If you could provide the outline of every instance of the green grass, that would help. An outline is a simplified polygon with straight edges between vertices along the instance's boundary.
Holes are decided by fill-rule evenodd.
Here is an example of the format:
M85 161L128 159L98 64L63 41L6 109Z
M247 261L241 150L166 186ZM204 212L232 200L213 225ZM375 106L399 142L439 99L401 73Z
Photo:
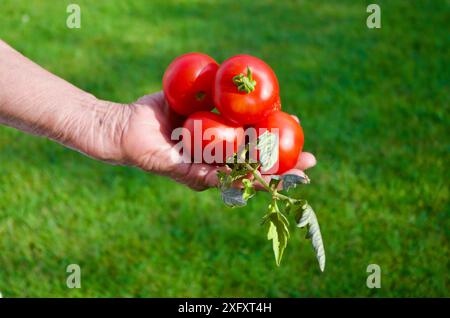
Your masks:
M227 1L80 1L82 13L82 29L70 30L65 26L67 1L31 1L3 0L0 4L0 37L41 65L100 98L129 103L143 94L160 90L163 71L174 56L190 51L206 52L220 61L237 53L247 53L261 57L273 67L279 79L284 110L300 115L305 133L307 150L316 154L319 165L310 171L311 185L297 190L312 204L318 214L327 253L327 269L320 273L310 244L299 231L291 237L280 269L275 267L271 247L260 224L267 198L262 194L246 208L233 210L224 207L216 190L195 193L171 181L130 168L110 166L96 162L44 139L40 139L0 126L0 291L4 297L41 296L69 297L88 296L152 297L179 296L267 297L367 296L376 297L449 296L449 135L449 49L448 22L450 18L449 1L378 1L382 10L382 29L370 30L366 28L366 7L371 1ZM67 264L78 263L82 270L82 289L68 289L65 284ZM366 288L366 266L372 263L380 264L382 271L382 289Z

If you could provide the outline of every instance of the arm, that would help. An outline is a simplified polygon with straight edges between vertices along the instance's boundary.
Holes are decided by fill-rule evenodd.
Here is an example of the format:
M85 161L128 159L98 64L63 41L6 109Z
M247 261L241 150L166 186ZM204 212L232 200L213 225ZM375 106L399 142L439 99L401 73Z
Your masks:
M32 134L45 136L71 148L75 149L100 160L119 161L122 156L119 144L121 125L127 115L128 108L123 105L98 100L94 96L83 91L40 67L0 40L0 123L25 131Z
M217 184L217 167L203 164L193 164L183 163L180 155L174 148L170 136L172 129L180 123L181 118L171 112L161 92L142 97L136 103L122 104L100 100L45 70L28 59L0 40L0 123L32 134L46 137L98 160L107 161L111 163L131 165L156 174L167 176L196 190L202 190Z
M131 104L121 104L100 100L45 70L22 55L0 40L0 123L36 135L44 136L96 159L112 163L136 166L146 171L169 177L196 190L203 190L217 185L217 167L213 165L184 163L174 144L170 137L173 128L178 127L182 124L182 118L172 112L161 92L145 96ZM300 156L296 170L289 172L301 174L303 170L315 165L315 156L305 152Z

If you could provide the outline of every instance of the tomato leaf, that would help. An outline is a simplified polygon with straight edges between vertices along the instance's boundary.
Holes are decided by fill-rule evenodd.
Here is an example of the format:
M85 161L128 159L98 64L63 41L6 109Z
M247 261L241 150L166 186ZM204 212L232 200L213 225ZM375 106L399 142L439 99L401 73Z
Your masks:
M238 207L245 206L247 203L243 196L243 191L239 189L235 188L229 188L227 189L223 189L221 192L223 202L228 206L233 207Z
M256 190L255 189L252 181L248 179L244 178L242 181L244 188L243 195L243 199L246 201L252 197L256 194Z
M227 187L229 182L229 178L228 174L222 171L218 171L217 174L219 186L219 188L222 188Z
M274 255L277 266L280 266L281 260L289 238L288 222L284 215L279 211L276 202L273 202L269 207L269 214L267 214L265 218L265 222L269 222L269 227L267 235L267 239L272 241Z
M267 239L272 241L272 246L277 266L280 266L283 254L290 236L289 231L289 223L284 214L292 214L299 228L307 227L306 238L311 240L319 265L321 271L324 271L325 265L325 254L322 237L316 215L311 207L305 200L290 197L277 192L278 186L283 182L283 189L287 190L300 184L310 183L308 177L291 174L280 176L274 175L268 184L265 180L260 181L272 195L272 201L268 208L268 212L263 218L263 224L269 224L267 235ZM227 162L227 167L231 169L226 172L220 170L217 175L219 180L219 188L221 192L222 199L227 206L234 207L241 207L247 205L247 200L253 197L256 192L254 186L255 180L259 179L257 174L260 163L239 162L237 154L231 158L231 162ZM270 149L273 145L274 140L271 134L266 132L258 142L259 148L265 150ZM244 189L238 189L233 187L235 181L241 181ZM265 165L272 159L271 154L267 153ZM278 204L283 204L283 214L279 209ZM252 173L256 179L252 179L247 176ZM264 164L264 158L261 163Z
M297 227L302 228L306 226L307 226L311 212L311 210L307 209L308 205L307 203L301 203L299 202L294 205L293 205L292 209L294 213L294 217L296 221L297 225Z
M278 139L277 135L266 130L262 135L258 137L257 146L258 151L259 149L259 159L261 166L263 172L270 170L274 166L278 159Z
M318 261L320 270L323 272L325 267L326 258L325 253L322 237L319 225L316 215L312 208L309 204L305 204L302 208L302 212L296 216L297 226L301 228L307 226L307 231L306 238L311 240L314 249L316 254L316 257Z
M230 171L230 176L232 179L232 181L235 181L240 179L246 176L250 173L250 170L245 166L247 165L240 163L236 163L238 164L234 164L231 173Z
M227 206L234 207L238 207L245 206L248 199L254 196L256 192L254 188L253 181L249 179L245 178L251 172L251 168L248 167L246 163L241 163L235 162L233 163L227 163L227 165L231 170L230 172L218 171L217 174L219 181L219 188L221 192L222 199ZM233 188L233 183L238 180L242 180L244 190Z
M282 184L283 186L283 190L288 190L292 188L294 188L299 184L307 184L311 181L309 179L306 175L302 176L293 174L286 174L281 177L281 178L283 182Z

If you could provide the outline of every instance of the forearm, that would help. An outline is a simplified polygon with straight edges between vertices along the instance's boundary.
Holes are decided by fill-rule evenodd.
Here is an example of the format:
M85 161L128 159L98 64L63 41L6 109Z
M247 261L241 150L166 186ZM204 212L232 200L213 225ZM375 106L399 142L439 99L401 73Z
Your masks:
M37 135L42 135L96 158L111 161L120 161L120 131L124 124L121 120L126 118L127 106L101 101L40 67L4 43L0 40L0 123Z

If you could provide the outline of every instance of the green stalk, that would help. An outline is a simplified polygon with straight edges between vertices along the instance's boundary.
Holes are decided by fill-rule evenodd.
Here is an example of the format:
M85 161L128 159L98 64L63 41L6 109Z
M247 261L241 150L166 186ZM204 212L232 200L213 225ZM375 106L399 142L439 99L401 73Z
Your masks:
M273 190L271 189L269 185L260 175L257 170L253 168L250 164L246 163L246 167L251 171L256 180L258 180L269 193L270 191L273 195Z
M246 163L246 167L250 170L255 178L267 191L271 193L272 197L279 200L286 200L292 202L292 203L298 201L278 192L277 189L272 189L268 183L261 176L257 170L253 168L250 164Z
M253 80L252 73L249 67L247 65L247 75L243 74L242 73L233 77L233 83L236 85L239 92L244 92L247 94L255 90L256 82L257 81Z

